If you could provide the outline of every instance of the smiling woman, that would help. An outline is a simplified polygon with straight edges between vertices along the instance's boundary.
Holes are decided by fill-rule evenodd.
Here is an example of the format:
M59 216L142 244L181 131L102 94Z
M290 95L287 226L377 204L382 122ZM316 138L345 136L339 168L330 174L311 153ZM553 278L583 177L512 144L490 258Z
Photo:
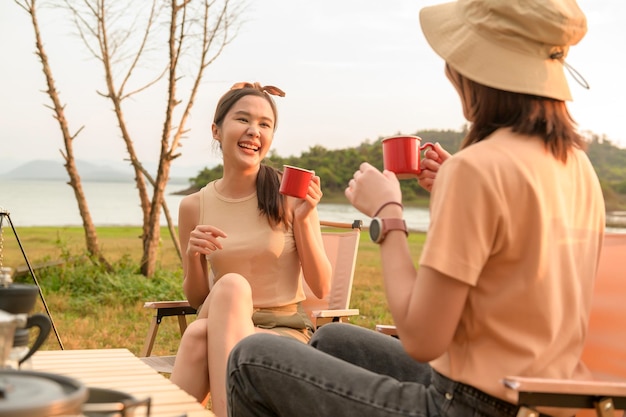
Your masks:
M181 341L171 379L201 402L207 402L210 387L213 411L219 416L226 416L225 370L227 357L235 343L252 333L261 332L285 336L304 342L311 337L313 326L300 304L305 298L300 275L302 271L310 288L319 298L323 298L330 286L331 267L324 251L317 208L322 196L319 176L313 176L303 198L286 197L279 193L280 171L262 163L271 148L277 123L276 106L270 94L285 95L279 88L253 83L237 83L221 97L217 105L212 126L212 135L223 154L223 171L221 177L207 184L201 190L182 198L179 212L179 233L183 258L183 290L190 304L198 310L198 317L187 329Z

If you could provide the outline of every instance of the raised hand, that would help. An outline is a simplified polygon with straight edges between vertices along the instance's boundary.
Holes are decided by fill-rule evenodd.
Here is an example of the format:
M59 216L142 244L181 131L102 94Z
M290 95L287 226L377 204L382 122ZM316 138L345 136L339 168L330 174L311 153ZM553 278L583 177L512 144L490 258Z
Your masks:
M345 195L353 206L367 216L372 217L381 206L389 202L393 202L402 203L402 196L399 181L393 172L386 170L381 173L378 169L366 162L361 164L359 170L354 173L353 179L350 180L348 186L345 191Z
M428 149L425 153L420 163L421 172L418 176L418 182L420 186L430 192L434 184L437 173L441 166L451 155L437 142L434 149Z
M295 209L294 214L296 219L302 219L307 217L317 206L321 200L323 194L321 190L321 181L319 176L313 175L309 185L306 197L303 199L298 199L295 203Z

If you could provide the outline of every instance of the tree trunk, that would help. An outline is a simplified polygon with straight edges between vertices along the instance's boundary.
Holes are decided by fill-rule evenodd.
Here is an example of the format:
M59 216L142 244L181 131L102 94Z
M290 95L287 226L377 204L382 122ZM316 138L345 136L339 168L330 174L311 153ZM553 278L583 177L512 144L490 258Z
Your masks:
M65 161L64 165L70 178L69 184L72 188L77 202L85 233L85 238L87 250L92 259L96 259L111 270L111 266L106 260L101 251L95 226L93 223L84 192L82 186L81 178L76 167L73 149L73 141L82 129L82 127L73 135L71 135L68 124L64 111L64 107L61 103L47 55L44 48L42 40L36 12L36 0L27 0L20 2L16 1L17 4L29 13L35 34L36 46L36 52L40 60L48 88L46 92L52 101L52 106L48 106L54 113L54 117L58 122L61 130L66 152L60 151Z
M141 264L141 273L146 276L150 277L154 274L158 257L158 251L160 240L160 208L164 200L165 188L169 174L169 170L171 162L167 161L166 163L161 163L159 169L154 190L149 222L149 232L144 238L144 249Z
M143 250L140 266L141 273L149 278L153 275L157 264L160 239L160 216L162 208L167 220L170 234L181 259L180 244L164 198L165 188L168 182L172 161L180 155L177 151L186 132L185 126L188 119L205 70L220 54L237 32L231 33L231 25L238 19L240 8L231 4L233 0L200 0L192 2L188 0L153 0L148 4L137 5L120 0L85 0L79 1L63 0L65 7L72 13L75 26L88 51L103 64L106 92L100 94L111 100L119 129L135 174L135 181L143 214L141 239ZM161 81L168 74L168 95L160 141L159 165L155 181L143 166L134 146L133 138L124 117L123 101L145 90ZM95 229L88 214L87 206L75 167L71 144L72 139L65 126L64 135L67 152L66 161L68 170L80 209L86 211L83 217L85 230L92 247L97 248ZM177 85L183 77L177 74L177 69L190 67L183 59L184 55L189 58L198 71L191 77L192 85L186 98L186 104L179 114L175 112L178 105L184 101L176 99ZM145 65L150 59L150 53L161 49L150 42L155 38L160 41L158 29L166 20L169 27L168 38L169 55L161 70L152 63ZM125 91L129 85L135 85L135 70L140 66L157 69L151 80L146 81L144 72L138 87L129 92ZM122 10L128 19L138 23L134 30L129 33L127 21L118 20L118 13ZM55 102L54 108L60 120L64 120L61 106ZM162 19L161 11L169 11L169 15ZM34 4L34 0L14 0L23 2ZM154 189L150 200L149 185Z

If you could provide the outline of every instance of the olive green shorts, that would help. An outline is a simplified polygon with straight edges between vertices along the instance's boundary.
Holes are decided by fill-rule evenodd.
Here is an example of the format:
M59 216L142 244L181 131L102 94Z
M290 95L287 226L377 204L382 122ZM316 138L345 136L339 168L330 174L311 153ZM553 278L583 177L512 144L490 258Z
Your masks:
M254 325L259 328L272 330L282 336L291 337L306 343L310 340L314 330L313 326L308 316L304 311L299 303L285 306L268 308L261 308L255 309L252 318Z

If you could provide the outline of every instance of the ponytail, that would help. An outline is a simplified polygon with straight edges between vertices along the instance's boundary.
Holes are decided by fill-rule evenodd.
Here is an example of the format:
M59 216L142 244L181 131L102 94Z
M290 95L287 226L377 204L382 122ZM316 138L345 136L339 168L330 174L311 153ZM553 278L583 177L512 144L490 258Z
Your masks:
M258 208L262 214L266 216L271 225L277 225L281 223L286 224L284 202L283 196L279 193L280 183L280 174L278 170L261 163L256 181Z

